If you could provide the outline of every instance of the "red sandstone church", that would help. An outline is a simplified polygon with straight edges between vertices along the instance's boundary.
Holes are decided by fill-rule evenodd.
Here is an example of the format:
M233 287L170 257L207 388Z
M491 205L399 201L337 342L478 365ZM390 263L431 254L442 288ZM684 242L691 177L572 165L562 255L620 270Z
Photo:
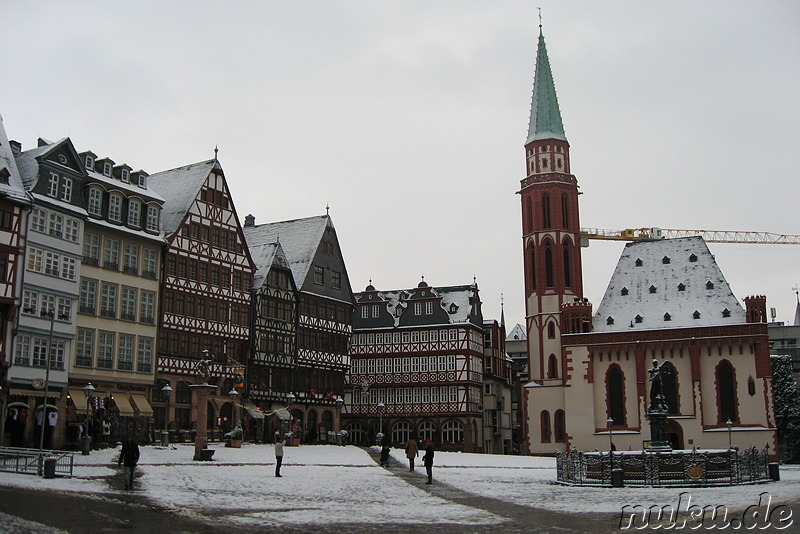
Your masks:
M765 297L746 297L743 310L701 237L634 242L626 246L595 315L583 295L577 179L570 171L569 144L565 136L544 40L540 31L528 138L525 145L527 176L521 181L529 382L525 388L527 453L552 455L557 448L607 449L612 439L617 450L642 449L651 438L646 414L649 402L649 366L663 364L662 387L669 410L667 437L673 448L728 448L729 442L742 448L768 446L774 455L776 445Z

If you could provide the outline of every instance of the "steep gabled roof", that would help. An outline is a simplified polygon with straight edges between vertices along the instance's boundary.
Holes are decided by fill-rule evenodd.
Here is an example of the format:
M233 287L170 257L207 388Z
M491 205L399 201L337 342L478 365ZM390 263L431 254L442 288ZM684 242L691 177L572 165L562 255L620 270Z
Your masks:
M274 267L284 268L291 271L291 267L280 243L276 242L274 243L268 243L252 246L248 246L252 259L256 266L256 271L254 274L254 287L259 288L264 282L269 271Z
M45 155L56 148L63 143L69 140L65 137L55 142L49 143L23 152L17 155L16 159L21 178L25 188L30 191L34 188L38 180L39 158Z
M243 230L248 246L251 250L262 245L280 242L290 265L297 286L302 287L310 268L311 263L322 239L326 227L332 224L329 216L324 215L252 226L243 226Z
M526 145L535 140L550 139L567 140L565 134L559 107L552 72L550 66L544 39L540 26L534 83L528 135Z
M177 230L211 171L216 168L222 170L216 159L205 161L150 175L148 179L148 187L156 191L165 201L161 214L163 229L166 235L170 235Z
M737 300L702 237L681 238L628 243L622 253L593 321L594 332L644 330L746 323L745 312Z
M512 329L508 334L505 341L514 341L527 340L527 335L522 325L518 323Z
M8 173L8 184L0 183L0 195L16 202L30 203L30 198L27 196L15 158L10 146L9 141L4 128L2 116L0 116L0 172Z

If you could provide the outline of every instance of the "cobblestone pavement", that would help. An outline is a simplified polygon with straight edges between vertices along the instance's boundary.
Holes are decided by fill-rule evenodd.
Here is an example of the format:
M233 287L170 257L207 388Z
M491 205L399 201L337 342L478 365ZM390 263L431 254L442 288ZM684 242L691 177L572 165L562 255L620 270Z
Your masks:
M232 510L210 511L201 515L190 515L163 508L136 492L99 495L66 494L62 492L29 490L0 486L0 532L19 534L49 534L59 531L79 534L118 532L142 533L165 532L171 534L194 533L214 533L279 532L289 534L313 533L317 534L424 533L466 533L473 534L496 533L512 534L531 533L596 533L619 532L619 514L575 514L554 512L527 507L463 492L457 488L435 481L433 485L420 484L424 476L424 467L412 473L403 467L391 468L393 474L436 497L467 506L484 510L508 520L497 525L442 524L365 524L305 525L293 527L237 527L225 522L225 518L236 513ZM2 513L43 524L48 527L4 527Z

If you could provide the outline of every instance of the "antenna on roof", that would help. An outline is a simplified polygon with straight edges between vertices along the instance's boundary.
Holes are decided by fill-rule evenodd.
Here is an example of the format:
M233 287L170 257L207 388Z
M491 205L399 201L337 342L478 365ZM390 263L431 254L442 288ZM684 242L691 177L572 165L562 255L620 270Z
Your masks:
M326 216L329 216L329 208L330 210L329 204L326 203Z

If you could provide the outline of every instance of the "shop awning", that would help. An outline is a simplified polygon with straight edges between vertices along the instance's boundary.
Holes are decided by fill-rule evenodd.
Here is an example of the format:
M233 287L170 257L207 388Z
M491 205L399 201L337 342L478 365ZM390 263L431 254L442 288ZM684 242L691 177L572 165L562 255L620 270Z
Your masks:
M285 407L275 404L273 404L272 408L272 412L281 420L291 420L292 418L289 410Z
M81 389L69 389L68 393L72 401L76 408L79 413L85 413L87 410L87 400L84 391Z
M135 415L134 411L126 394L118 393L113 396L113 399L119 411L119 415L124 417L133 416Z
M251 402L247 402L242 405L247 411L250 416L255 419L264 419L265 415L255 404Z
M145 416L149 417L153 415L153 410L151 406L144 395L142 394L133 393L131 396L134 403L138 409L139 416Z

